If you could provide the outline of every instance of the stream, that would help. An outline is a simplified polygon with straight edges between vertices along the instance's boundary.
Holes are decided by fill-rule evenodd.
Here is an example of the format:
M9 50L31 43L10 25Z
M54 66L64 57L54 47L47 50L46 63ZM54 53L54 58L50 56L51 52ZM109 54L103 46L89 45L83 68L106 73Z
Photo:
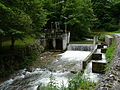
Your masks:
M45 68L34 68L30 71L29 71L26 69L20 70L16 73L12 75L10 79L1 83L0 86L0 90L37 90L38 86L43 85L47 85L50 81L50 77L52 76L54 77L54 81L59 87L63 85L67 87L68 85L68 80L74 76L73 70L75 72L76 72L80 71L82 68L82 62L90 53L93 48L92 45L86 45L88 46L80 45L75 44L77 45L72 44L71 46L68 46L68 50L63 53L59 54L58 53L58 58L54 58L56 59L52 61L51 64L47 65L47 67ZM93 73L92 72L92 62L90 62L87 66L87 67L84 72L83 77L84 77L92 81L97 82L102 76L101 74ZM103 59L105 59L104 53L103 55ZM85 47L82 47L83 46Z

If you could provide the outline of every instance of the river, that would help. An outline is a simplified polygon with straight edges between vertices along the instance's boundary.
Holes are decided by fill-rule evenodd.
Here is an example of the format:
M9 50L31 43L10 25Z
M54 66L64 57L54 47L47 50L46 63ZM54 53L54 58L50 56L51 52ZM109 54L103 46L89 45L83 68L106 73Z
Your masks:
M61 86L61 85L68 86L68 80L74 76L74 73L72 72L77 72L81 70L82 68L82 61L89 55L91 51L87 51L89 50L87 48L86 51L84 51L68 49L68 50L63 53L57 55L59 56L53 60L46 68L32 68L31 72L26 69L20 70L16 73L11 76L10 79L9 79L5 81L0 84L0 90L37 90L38 86L43 85L47 85L50 81L52 75L54 78L54 83L55 81L56 85ZM83 75L83 76L88 77L89 75L93 77L92 80L96 78L99 80L100 77L96 77L100 74L94 74L90 71L92 70L87 70L90 69L92 67L91 64L92 63L89 63L85 72ZM87 72L89 71L89 73Z

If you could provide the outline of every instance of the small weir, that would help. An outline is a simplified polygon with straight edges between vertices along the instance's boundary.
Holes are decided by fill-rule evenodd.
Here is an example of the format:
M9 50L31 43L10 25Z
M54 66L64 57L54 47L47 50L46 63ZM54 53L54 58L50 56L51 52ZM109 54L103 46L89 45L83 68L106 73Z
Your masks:
M71 44L68 46L68 50L79 51L90 51L94 49L94 45L92 44Z
M84 78L88 80L94 82L98 82L101 78L102 80L102 78L104 75L104 73L99 72L105 68L102 68L100 64L104 65L102 64L107 63L106 61L105 54L103 53L101 53L101 49L97 49L95 53L100 54L101 54L101 59L99 60L95 59L97 60L91 60L87 65L85 71L84 69L83 78ZM94 62L98 63L96 64L98 65L94 66ZM106 49L106 46L105 47Z
M26 69L18 71L18 73L13 75L9 80L5 81L4 82L0 84L0 90L37 90L38 86L45 85L46 85L50 82L50 78L52 75L55 79L55 83L59 86L63 85L64 83L64 86L68 86L68 80L74 76L75 72L78 72L83 69L81 68L83 67L82 64L84 59L90 54L93 49L93 45L91 44L86 45L82 44L70 44L67 51L58 55L58 59L57 57L51 64L47 65L47 67L43 69L39 68L34 68L30 71L29 71ZM102 76L102 74L92 73L92 60L87 66L84 72L83 76L91 81L97 82ZM102 59L101 61L105 59L105 55L103 53L102 55ZM98 48L97 53L99 50Z

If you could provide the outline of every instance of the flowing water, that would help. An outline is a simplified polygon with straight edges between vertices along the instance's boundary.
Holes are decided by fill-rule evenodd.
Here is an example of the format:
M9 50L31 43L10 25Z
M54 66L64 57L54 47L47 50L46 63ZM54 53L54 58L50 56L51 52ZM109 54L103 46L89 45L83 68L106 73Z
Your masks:
M90 53L90 51L79 51L79 48L77 51L69 50L65 52L58 55L60 57L58 58L57 58L51 62L52 63L47 66L47 67L43 69L39 68L34 68L30 71L29 71L26 69L24 69L17 72L19 73L12 75L12 77L8 80L6 81L1 83L0 86L0 90L37 90L37 87L41 85L47 85L50 81L50 77L53 76L54 76L54 82L59 86L63 85L63 83L66 87L68 84L68 79L70 79L74 74L70 71L74 71L77 72L82 69L82 62Z
M104 74L96 73L92 73L92 61L95 61L93 60L89 63L88 64L86 68L82 77L88 80L93 82L97 82L101 79L103 78ZM98 49L97 48L96 53L100 53L102 54L102 60L97 60L97 62L104 62L105 63L106 62L106 58L104 53L101 53L101 50L102 49ZM104 48L107 48L107 46L104 46Z
M92 44L71 44L68 46L68 50L72 50L76 51L80 50L78 51L90 51L94 49L94 45Z
M9 80L5 81L0 84L0 90L37 90L38 86L43 85L47 85L50 81L51 78L49 77L53 76L54 78L54 84L55 82L58 86L65 85L63 86L68 86L68 81L72 76L73 78L74 73L72 73L72 71L77 72L81 70L82 68L82 62L90 53L93 48L93 46L91 45L86 45L88 46L81 45L83 46L76 44L78 45L73 44L75 45L71 44L73 45L69 46L67 51L58 55L60 57L52 61L47 67L43 69L39 68L34 68L30 71L29 71L26 69L21 70L16 73L17 74L12 75L12 76ZM94 80L98 81L99 80L101 76L100 74L96 74L91 72L92 68L92 63L90 62L87 67L84 74L83 73L83 77L89 78L91 81ZM87 49L84 48L88 47L87 48Z

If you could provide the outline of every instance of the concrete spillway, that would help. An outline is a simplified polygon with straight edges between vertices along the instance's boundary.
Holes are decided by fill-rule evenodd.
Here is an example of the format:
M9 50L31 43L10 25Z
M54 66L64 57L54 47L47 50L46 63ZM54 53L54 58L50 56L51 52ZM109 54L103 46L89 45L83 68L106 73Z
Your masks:
M78 51L92 51L94 49L94 45L92 44L70 44L67 49L69 50Z

